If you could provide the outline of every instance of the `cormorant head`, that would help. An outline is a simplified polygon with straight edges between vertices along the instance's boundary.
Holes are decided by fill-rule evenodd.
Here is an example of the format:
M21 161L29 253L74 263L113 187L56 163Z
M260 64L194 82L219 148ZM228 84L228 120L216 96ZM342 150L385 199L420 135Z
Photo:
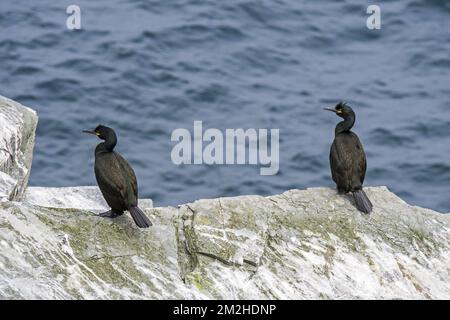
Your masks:
M97 148L100 146L108 151L113 151L113 150L117 143L117 137L113 129L102 125L98 125L94 130L83 130L83 132L95 135L100 139L106 141L101 143L97 146Z
M324 108L324 110L330 111L335 113L340 117L344 118L344 119L350 116L354 116L354 112L350 106L343 102L339 102L334 108Z
M103 125L98 125L95 129L91 130L83 130L83 132L95 135L102 140L106 140L111 137L116 137L115 133L113 129Z

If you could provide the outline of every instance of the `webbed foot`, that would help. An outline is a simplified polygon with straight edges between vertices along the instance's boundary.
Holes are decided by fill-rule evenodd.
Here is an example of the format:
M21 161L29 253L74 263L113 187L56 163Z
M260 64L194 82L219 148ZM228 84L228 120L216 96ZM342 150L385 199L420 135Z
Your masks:
M111 218L115 218L123 214L123 212L119 212L112 210L108 210L110 211L104 212L99 214L100 217Z

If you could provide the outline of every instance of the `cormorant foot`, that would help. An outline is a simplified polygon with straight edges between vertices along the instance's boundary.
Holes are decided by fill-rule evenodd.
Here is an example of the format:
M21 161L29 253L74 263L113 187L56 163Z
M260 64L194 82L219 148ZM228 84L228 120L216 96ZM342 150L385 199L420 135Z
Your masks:
M119 213L116 211L110 210L106 212L104 212L99 214L100 217L111 218L115 218L121 215L123 213Z

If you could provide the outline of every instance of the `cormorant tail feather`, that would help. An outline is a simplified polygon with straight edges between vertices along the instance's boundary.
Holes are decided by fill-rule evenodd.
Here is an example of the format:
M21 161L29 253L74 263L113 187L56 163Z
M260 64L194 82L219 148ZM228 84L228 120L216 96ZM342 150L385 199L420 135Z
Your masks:
M139 228L147 228L151 226L152 226L152 224L150 220L148 218L142 211L143 210L139 209L136 205L136 207L131 207L129 210L130 213L134 221Z
M353 196L356 204L357 209L362 212L367 214L371 212L373 207L372 203L371 202L363 190L357 190L353 192Z

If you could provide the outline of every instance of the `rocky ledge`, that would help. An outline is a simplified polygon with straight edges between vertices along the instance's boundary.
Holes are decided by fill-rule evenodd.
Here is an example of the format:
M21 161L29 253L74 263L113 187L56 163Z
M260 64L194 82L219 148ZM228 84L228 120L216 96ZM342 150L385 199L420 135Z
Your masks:
M25 190L30 172L36 127L37 123L37 116L35 111L7 98L0 96L0 201L9 200L20 200Z
M270 197L248 196L202 200L177 207L153 208L151 200L141 200L140 205L155 225L148 229L137 229L128 214L112 220L100 218L95 214L106 207L97 187L48 188L26 187L37 119L34 112L7 99L0 97L1 151L0 166L3 196L0 205L0 299L213 299L217 298L232 299L446 299L450 299L450 216L407 204L385 187L367 188L366 192L374 204L372 215L363 215L355 209L351 198L337 195L334 190L323 188L290 191Z

